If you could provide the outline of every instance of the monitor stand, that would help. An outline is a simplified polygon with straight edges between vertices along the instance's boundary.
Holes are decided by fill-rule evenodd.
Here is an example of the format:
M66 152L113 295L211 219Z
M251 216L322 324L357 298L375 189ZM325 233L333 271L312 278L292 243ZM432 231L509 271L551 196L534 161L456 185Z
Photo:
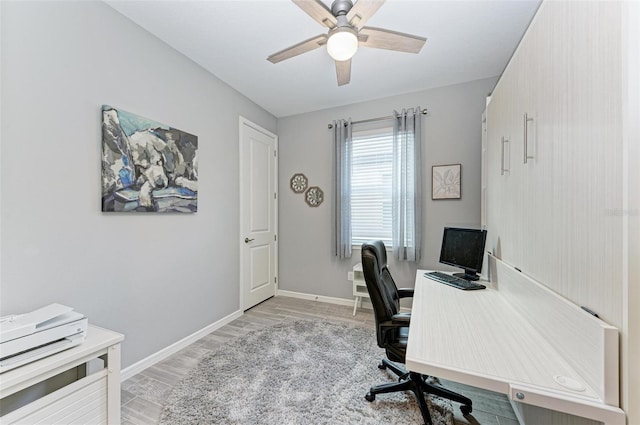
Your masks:
M454 273L453 276L462 278L463 279L470 281L475 281L479 280L479 275L478 275L473 272L469 273Z

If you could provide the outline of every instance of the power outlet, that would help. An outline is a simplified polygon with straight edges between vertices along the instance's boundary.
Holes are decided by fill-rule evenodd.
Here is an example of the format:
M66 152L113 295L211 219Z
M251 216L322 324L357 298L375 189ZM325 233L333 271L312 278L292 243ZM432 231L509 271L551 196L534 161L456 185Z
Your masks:
M347 278L349 281L353 281L354 277L354 275L352 271L351 271L347 273Z

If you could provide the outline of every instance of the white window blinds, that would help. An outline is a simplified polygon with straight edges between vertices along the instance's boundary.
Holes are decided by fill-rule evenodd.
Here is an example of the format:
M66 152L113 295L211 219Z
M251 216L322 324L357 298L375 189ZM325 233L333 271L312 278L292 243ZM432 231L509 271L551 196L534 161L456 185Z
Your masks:
M351 207L352 231L352 244L358 246L367 241L374 239L382 240L387 247L391 247L392 239L392 187L393 131L391 127L381 129L358 132L353 132L352 143Z

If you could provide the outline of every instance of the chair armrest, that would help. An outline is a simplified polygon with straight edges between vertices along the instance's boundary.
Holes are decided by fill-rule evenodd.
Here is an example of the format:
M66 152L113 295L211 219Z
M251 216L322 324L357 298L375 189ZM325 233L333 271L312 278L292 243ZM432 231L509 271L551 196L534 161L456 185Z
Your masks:
M391 317L393 325L394 324L395 324L403 326L408 326L410 323L411 317L411 313L397 313Z
M400 298L404 298L413 297L414 295L414 288L402 288L398 289L398 294Z
M399 313L392 316L390 321L379 322L379 325L382 330L387 330L400 328L404 328L408 327L410 323L411 313Z

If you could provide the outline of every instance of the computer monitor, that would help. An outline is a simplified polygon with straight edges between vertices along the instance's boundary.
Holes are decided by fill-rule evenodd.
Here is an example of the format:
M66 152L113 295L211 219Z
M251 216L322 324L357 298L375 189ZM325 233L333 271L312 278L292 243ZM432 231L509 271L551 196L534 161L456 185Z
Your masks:
M464 273L455 273L454 276L462 277L467 280L479 280L477 273L481 272L482 268L486 238L486 230L460 228L446 227L444 230L440 258L439 262L445 264L464 269Z

